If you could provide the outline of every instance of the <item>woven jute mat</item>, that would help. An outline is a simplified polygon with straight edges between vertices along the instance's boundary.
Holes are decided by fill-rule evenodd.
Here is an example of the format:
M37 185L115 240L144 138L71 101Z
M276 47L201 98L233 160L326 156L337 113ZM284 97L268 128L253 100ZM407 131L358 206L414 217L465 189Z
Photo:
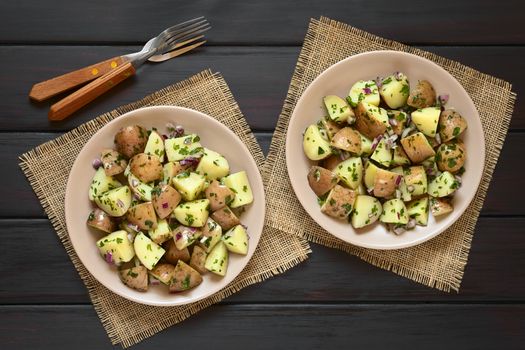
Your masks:
M418 282L444 291L459 290L470 248L474 230L498 157L508 129L516 96L511 91L511 85L504 81L479 72L461 64L418 49L378 37L345 24L322 17L320 20L311 20L305 39L271 145L270 151L263 169L264 176L268 179L267 192L268 222L274 228L298 235L316 243L346 251L378 267L389 270ZM440 65L454 76L463 86L470 95L480 114L486 141L486 159L484 173L477 193L471 204L459 220L446 231L426 243L410 248L391 251L385 251L366 249L351 245L331 235L312 220L298 201L290 184L285 161L285 139L290 117L298 100L304 91L317 76L330 66L345 58L360 53L375 50L394 50L407 52L424 57Z
M224 80L220 75L207 70L155 93L138 102L132 103L105 114L77 128L22 155L20 165L27 177L87 288L95 309L113 344L120 344L124 347L128 347L182 320L248 286L283 272L306 259L310 250L306 240L277 229L266 226L254 255L247 266L235 280L225 288L212 296L189 305L173 307L155 307L138 304L127 300L111 292L92 277L80 261L71 244L66 228L64 213L64 203L65 189L70 169L80 150L93 134L108 122L124 113L141 107L159 105L176 105L195 109L212 116L230 128L246 144L260 168L264 161L263 153Z

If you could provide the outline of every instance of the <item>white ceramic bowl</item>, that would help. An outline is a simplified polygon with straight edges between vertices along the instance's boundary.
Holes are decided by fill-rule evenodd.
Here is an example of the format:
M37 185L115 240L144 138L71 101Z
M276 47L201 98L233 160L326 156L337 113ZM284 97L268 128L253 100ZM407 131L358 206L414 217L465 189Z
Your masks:
M208 115L187 108L168 106L158 106L139 109L122 115L101 128L84 146L74 163L68 179L65 200L65 215L69 236L77 254L84 265L95 278L106 287L120 296L139 303L160 306L171 306L191 303L212 295L228 285L244 268L254 253L263 229L265 210L265 199L262 179L256 164L247 148L235 134L225 126ZM95 171L91 164L93 159L98 158L102 148L114 148L113 137L121 127L138 124L149 129L155 127L162 133L167 122L183 125L188 132L196 133L200 136L202 145L217 151L227 158L232 172L243 170L247 172L254 196L254 201L243 214L240 219L247 226L250 238L248 255L230 254L229 266L226 275L222 278L211 273L205 274L201 285L184 293L170 294L166 285L151 286L147 292L142 293L129 288L120 281L115 267L108 265L100 255L94 242L104 234L87 226L86 219L93 207L87 196L89 186Z
M373 51L352 56L331 66L316 78L305 91L297 103L289 124L286 142L286 161L291 184L302 206L317 223L330 233L346 242L363 247L377 249L397 249L413 246L429 240L445 230L457 220L469 205L477 190L483 171L485 155L485 141L479 114L469 96L456 79L443 69L429 60L411 54L393 51ZM397 71L406 73L413 88L417 81L425 79L431 82L438 94L450 94L447 108L454 108L467 120L468 128L462 136L467 149L466 171L462 177L463 183L453 199L454 211L436 219L430 213L428 226L424 227L419 226L398 236L388 231L380 222L357 230L345 221L337 220L321 213L316 197L307 182L307 172L313 163L304 155L302 145L302 134L307 127L324 116L326 112L322 99L325 95L334 94L343 97L347 96L349 90L355 81L374 79L378 76L387 76Z

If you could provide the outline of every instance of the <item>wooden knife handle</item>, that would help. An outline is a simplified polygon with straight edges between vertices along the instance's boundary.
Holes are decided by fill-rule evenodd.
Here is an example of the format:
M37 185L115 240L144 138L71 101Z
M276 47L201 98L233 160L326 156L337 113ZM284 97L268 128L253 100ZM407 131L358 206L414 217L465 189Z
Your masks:
M125 63L123 59L119 56L85 67L51 79L49 80L38 83L33 86L29 94L30 98L36 101L42 101L70 89L91 81L109 72Z
M62 120L69 116L93 100L129 77L135 74L135 68L128 62L97 79L51 106L48 116L49 120L55 121Z

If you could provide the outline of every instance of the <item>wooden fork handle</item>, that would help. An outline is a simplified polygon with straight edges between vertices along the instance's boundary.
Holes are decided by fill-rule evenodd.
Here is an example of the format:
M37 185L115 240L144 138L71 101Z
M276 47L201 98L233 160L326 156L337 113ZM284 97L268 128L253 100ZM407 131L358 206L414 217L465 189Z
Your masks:
M62 120L66 118L99 96L103 94L129 77L135 74L135 69L131 63L127 62L107 74L102 76L51 106L48 116L49 120L55 121Z
M36 101L42 101L80 85L91 81L121 66L125 63L122 57L119 56L94 64L42 82L34 84L29 94L30 98Z

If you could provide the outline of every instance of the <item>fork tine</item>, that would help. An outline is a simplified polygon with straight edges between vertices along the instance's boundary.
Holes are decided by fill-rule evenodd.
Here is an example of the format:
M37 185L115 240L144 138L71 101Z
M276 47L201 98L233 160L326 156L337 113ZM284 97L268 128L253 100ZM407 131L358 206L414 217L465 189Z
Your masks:
M183 27L175 28L169 28L161 33L158 37L161 40L166 41L173 37L174 36L187 32L194 29L199 28L206 26L209 26L209 23L204 19L203 21L195 22Z
M184 41L189 39L195 36L201 35L203 33L207 31L212 27L209 26L204 26L192 29L185 32L179 33L165 40L165 46L169 46L175 42ZM162 50L166 52L166 49Z
M166 32L177 29L178 28L182 28L185 26L200 20L205 19L203 16L201 16L196 18L177 24L167 28L157 35L157 37L161 36L162 35Z
M156 55L149 58L149 61L154 62L162 62L175 57L179 56L200 46L207 42L205 41L201 41L192 45L186 46L182 48L165 53L161 55Z

